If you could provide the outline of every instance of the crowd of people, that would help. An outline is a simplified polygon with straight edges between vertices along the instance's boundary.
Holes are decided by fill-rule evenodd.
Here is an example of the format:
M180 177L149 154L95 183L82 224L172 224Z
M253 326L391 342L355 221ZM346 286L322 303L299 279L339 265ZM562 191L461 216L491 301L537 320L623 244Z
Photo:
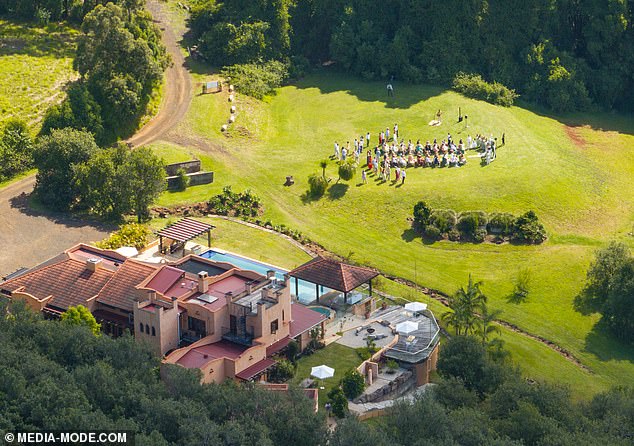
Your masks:
M467 163L466 150L479 150L482 162L488 164L495 159L497 140L491 136L477 135L473 139L470 134L464 142L461 138L456 142L449 133L441 142L436 139L422 143L420 139L414 143L410 138L407 142L400 138L398 123L392 129L388 128L378 133L376 143L372 144L370 132L355 138L352 144L348 141L340 146L335 140L334 147L334 153L331 158L340 161L347 161L353 158L355 163L359 165L362 154L366 151L366 156L364 166L362 170L362 182L367 183L367 172L372 172L383 181L405 182L407 168L416 167L429 167L433 168L452 167L461 167Z

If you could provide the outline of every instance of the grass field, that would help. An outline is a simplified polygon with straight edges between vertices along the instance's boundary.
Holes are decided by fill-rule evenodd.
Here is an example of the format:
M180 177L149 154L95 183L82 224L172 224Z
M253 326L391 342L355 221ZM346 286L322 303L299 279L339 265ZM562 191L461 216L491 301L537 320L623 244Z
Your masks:
M434 87L397 85L395 99L386 100L383 83L370 83L323 71L279 90L278 94L261 102L237 95L237 124L225 135L219 130L230 114L225 94L195 96L189 113L178 131L187 139L209 142L198 146L209 154L216 177L215 184L162 197L163 204L208 198L229 183L237 190L249 187L264 199L267 218L300 230L332 251L387 272L448 293L467 282L469 272L482 281L492 307L503 310L502 318L526 331L547 338L572 353L594 372L591 376L559 356L551 350L517 334L504 334L517 360L535 378L553 379L570 384L578 395L588 395L610 384L620 384L634 377L634 351L594 328L598 315L584 316L574 310L573 299L582 287L586 270L595 250L615 238L634 246L630 233L634 219L634 121L618 116L580 115L557 118L521 107L501 108ZM405 186L381 184L370 177L368 185L361 185L359 173L352 182L335 184L337 167L331 161L326 173L334 180L325 197L318 201L303 200L309 174L321 172L317 163L331 154L334 140L343 143L369 131L376 142L377 132L398 122L404 140L444 139L449 132L456 139L479 133L506 136L506 146L499 149L497 161L484 168L473 157L462 169L410 169ZM422 198L436 208L521 213L533 208L548 229L550 239L541 246L481 245L440 242L426 245L411 231L408 219L414 203ZM512 304L507 299L519 270L529 268L532 279L530 295L526 303ZM440 128L427 125L439 108L445 112ZM456 123L458 105L469 118L469 128ZM282 186L286 175L293 175L297 183L291 187ZM194 81L213 79L213 75L194 74Z
M0 123L11 117L18 117L37 129L46 109L51 105L62 101L64 94L63 86L69 81L77 77L77 73L71 68L75 49L75 40L78 34L76 29L63 25L51 24L45 27L23 24L16 24L0 19L0 93Z

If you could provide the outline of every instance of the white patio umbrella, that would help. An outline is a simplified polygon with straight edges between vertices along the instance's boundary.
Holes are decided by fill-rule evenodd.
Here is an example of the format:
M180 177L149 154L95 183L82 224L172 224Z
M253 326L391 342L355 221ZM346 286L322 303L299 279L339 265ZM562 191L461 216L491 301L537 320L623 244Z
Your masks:
M423 311L427 309L427 304L419 302L409 302L404 306L405 310L413 312L418 312Z
M396 325L396 332L404 334L408 334L419 329L419 324L415 322L407 320Z
M312 367L311 372L311 376L315 377L319 379L324 379L333 377L334 375L335 370L332 368L325 365L319 365L321 366Z

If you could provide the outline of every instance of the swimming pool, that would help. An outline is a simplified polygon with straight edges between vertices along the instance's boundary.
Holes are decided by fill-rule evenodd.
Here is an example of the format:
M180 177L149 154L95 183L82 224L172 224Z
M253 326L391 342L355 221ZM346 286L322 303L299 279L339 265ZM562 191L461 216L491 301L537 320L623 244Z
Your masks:
M334 319L334 311L326 307L320 306L309 306L308 308L312 310L320 313L326 315L326 317L330 320Z
M237 255L232 253L211 249L199 255L206 258L216 261L230 263L241 269L250 270L266 276L267 272L271 270L275 271L276 279L283 280L285 275L288 271L281 268L270 265ZM302 280L298 280L298 289L296 294L295 282L291 278L291 293L297 296L298 300L304 304L310 303L316 299L316 285ZM332 291L324 287L320 287L320 295Z

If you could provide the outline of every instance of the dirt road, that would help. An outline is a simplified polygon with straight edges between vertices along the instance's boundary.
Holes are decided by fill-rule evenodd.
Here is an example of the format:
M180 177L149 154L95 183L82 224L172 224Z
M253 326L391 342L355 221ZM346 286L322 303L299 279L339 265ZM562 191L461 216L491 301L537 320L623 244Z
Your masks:
M153 16L155 21L162 31L163 37L163 42L172 58L173 64L166 70L163 102L157 115L152 119L138 132L126 141L136 147L149 143L158 139L178 124L187 112L191 99L192 92L190 75L185 66L185 61L178 44L177 37L173 31L163 10L166 6L155 0L148 0L146 6Z
M0 278L22 266L30 267L45 261L77 243L101 240L116 228L106 226L98 222L80 220L68 215L63 215L32 209L29 205L29 196L35 183L35 177L31 176L14 183L0 190ZM163 31L163 41L173 60L173 65L167 69L164 91L164 99L157 115L132 137L127 142L137 147L158 139L178 124L187 111L191 100L191 81L175 35L162 11L165 6L154 0L148 0L147 6L158 25Z

